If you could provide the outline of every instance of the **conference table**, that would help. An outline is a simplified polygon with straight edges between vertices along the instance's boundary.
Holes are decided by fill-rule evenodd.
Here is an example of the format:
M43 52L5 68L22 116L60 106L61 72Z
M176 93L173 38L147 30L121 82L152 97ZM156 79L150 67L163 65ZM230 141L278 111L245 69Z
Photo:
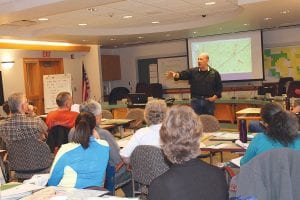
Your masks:
M124 128L130 124L130 122L134 121L134 119L103 119L101 122L101 123L100 127L103 128L110 129L117 128L118 133L120 133L120 138L123 138L125 133L124 132Z
M237 120L237 124L238 126L236 127L239 127L240 120L244 120L246 121L247 129L248 131L248 126L250 121L257 121L261 120L261 118L260 114L261 108L247 108L240 110L236 112Z

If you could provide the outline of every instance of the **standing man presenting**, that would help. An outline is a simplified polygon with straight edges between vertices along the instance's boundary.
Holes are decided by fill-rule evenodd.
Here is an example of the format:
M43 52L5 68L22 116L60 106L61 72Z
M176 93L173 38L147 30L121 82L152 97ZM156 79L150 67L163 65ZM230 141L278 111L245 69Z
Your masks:
M214 69L208 65L209 57L208 53L201 53L198 57L198 67L179 72L170 71L166 73L167 76L174 78L175 81L180 80L188 80L190 85L191 97L192 98L191 102L191 106L196 113L200 115L201 114L205 114L214 115L215 106L214 103L217 99L221 97L222 88L222 84L221 77L218 71Z

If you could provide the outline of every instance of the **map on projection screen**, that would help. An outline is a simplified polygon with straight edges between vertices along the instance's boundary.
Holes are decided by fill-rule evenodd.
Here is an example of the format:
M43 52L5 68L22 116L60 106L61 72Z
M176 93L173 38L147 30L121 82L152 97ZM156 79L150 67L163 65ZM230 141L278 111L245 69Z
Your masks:
M296 47L285 47L275 48L265 49L264 52L264 64L266 80L271 81L277 81L281 77L293 77L295 81L296 80L300 80L300 46Z

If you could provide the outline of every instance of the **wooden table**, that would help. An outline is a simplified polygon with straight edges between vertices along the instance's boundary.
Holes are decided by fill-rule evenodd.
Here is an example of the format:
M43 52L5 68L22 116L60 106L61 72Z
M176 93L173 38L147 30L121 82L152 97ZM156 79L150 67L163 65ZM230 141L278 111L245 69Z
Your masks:
M130 125L128 124L131 122L135 120L133 119L107 119L109 120L102 121L100 126L109 126L107 125L113 126L118 128L118 132L120 133L120 138L123 138L124 130L124 126Z

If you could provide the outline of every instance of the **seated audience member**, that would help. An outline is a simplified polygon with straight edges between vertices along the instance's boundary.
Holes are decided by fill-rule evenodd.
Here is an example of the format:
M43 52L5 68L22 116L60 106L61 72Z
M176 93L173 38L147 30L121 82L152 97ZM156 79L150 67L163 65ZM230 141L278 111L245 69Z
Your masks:
M8 97L8 103L10 112L10 116L6 119L0 121L0 137L8 146L8 143L13 144L14 141L19 140L30 138L45 140L47 136L47 127L45 123L39 118L31 117L26 115L25 113L28 112L28 104L26 96L22 93L14 93Z
M124 161L124 162L129 163L130 161L130 157L134 149L139 145L151 145L155 146L160 147L160 140L159 131L161 127L161 124L165 116L165 115L167 108L165 101L161 100L152 100L147 103L145 108L144 117L148 127L142 128L136 131L136 132L132 137L128 143L125 148L121 149L120 154Z
M192 200L196 199L215 200L224 200L228 199L228 189L225 176L222 170L203 161L196 158L199 154L199 139L202 133L203 126L197 114L189 106L177 105L171 107L167 112L166 117L162 124L160 135L162 145L161 147L167 158L172 164L168 171L155 179L151 182L149 190L149 200L157 200L161 199L166 200Z
M2 108L5 113L7 117L9 117L11 113L10 110L8 103L8 101L6 101L2 104Z
M99 139L106 140L108 143L110 148L109 157L109 163L111 166L118 167L122 167L116 172L115 177L115 185L118 185L130 179L130 172L126 169L126 165L121 165L124 164L121 158L119 153L120 149L113 136L110 132L104 129L100 128L100 126L102 115L101 116L102 110L101 105L97 102L93 100L90 99L82 104L81 106L80 104L80 112L89 112L93 114L95 116L96 120L96 126L95 128L96 132L94 132L94 137ZM132 191L131 184L129 181L127 185L122 188L126 196L132 196ZM74 139L74 134L75 128L70 129L69 138L69 142L72 142Z
M68 92L61 92L57 95L56 100L56 102L58 106L58 109L54 111L52 111L47 114L46 123L49 129L50 129L54 126L58 126L59 125L67 128L71 128L74 127L75 120L78 115L78 113L70 110L73 103L72 97L70 93Z
M266 132L257 134L251 142L247 149L245 154L241 160L241 165L243 165L249 161L254 157L264 152L274 149L285 147L300 151L300 136L298 133L299 123L298 125L298 120L294 113L293 113L277 108L277 106L281 106L273 103L265 105L261 112L262 118L266 127Z
M76 187L74 188L85 188L93 186L98 186L102 187L104 183L105 172L107 165L109 157L109 147L107 142L103 140L93 138L93 132L95 128L96 124L96 120L94 115L88 112L82 112L77 116L75 123L75 130L73 140L74 142L62 145L58 152L52 165L50 173L50 177L48 181L48 186Z

